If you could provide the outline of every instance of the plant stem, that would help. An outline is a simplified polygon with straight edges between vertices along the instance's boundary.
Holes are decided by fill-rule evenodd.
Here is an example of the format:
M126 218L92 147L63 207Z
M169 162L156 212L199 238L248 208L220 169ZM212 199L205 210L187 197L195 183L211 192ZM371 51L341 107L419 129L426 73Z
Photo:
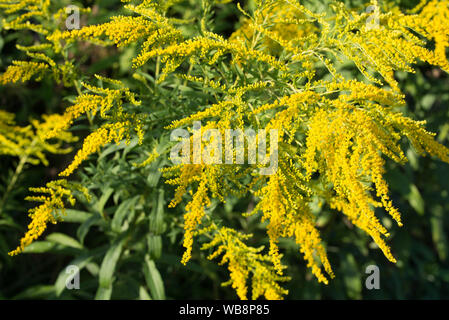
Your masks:
M90 126L91 131L92 130L94 123L93 125L93 120L90 111L86 111L86 115ZM77 92L78 94L78 96L82 96L82 93L80 85L77 80L74 80L74 84Z
M154 81L154 89L155 93L157 89L157 81L159 77L160 69L160 63L161 59L159 55L157 56L156 65Z
M5 192L2 197L1 201L0 202L0 216L2 215L4 206L6 202L8 194L9 194L17 181L20 175L23 170L24 166L27 162L30 155L30 153L26 151L32 149L38 140L35 137L34 139L27 150L26 150L24 155L21 156L19 162L17 166L14 174Z

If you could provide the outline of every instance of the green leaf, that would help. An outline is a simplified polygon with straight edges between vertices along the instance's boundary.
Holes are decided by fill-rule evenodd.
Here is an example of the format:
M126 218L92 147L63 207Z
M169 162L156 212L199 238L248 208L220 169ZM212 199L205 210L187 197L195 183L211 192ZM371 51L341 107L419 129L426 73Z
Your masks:
M416 152L413 148L409 148L407 151L406 156L407 154L407 159L408 159L411 166L414 170L418 170L419 166L419 161L418 156Z
M65 214L63 217L64 222L77 223L82 223L84 222L92 216L92 214L88 212L77 210L71 209L67 209L65 210Z
M409 176L403 173L396 167L392 168L394 169L389 170L385 176L390 186L391 190L398 191L401 195L406 196L410 193L410 187L411 183L410 178Z
M442 261L446 261L448 251L449 249L447 245L447 240L444 229L444 224L443 213L444 211L442 206L436 206L432 211L431 224L432 238L434 243L437 250L438 255Z
M140 286L139 291L139 299L142 300L152 300L151 297L144 286Z
M92 276L97 277L99 273L100 269L100 268L97 263L91 262L86 265L86 268Z
M42 253L49 252L56 248L57 244L53 242L47 241L35 241L25 248L23 252L26 253Z
M99 160L111 154L120 150L132 148L138 144L138 139L132 139L132 140L129 145L123 141L118 144L113 144L108 147L102 151L98 159Z
M22 292L12 298L14 300L32 299L36 299L51 298L55 293L55 289L53 285L39 285L31 287L30 287L26 289Z
M66 273L66 268L64 268L59 274L59 275L55 283L55 291L57 296L60 296L66 287L66 281L69 275L69 274ZM92 255L84 255L86 256L81 256L71 261L68 265L74 265L78 267L80 272L85 266L86 266L93 257Z
M100 300L109 300L111 297L113 286L113 277L116 267L118 261L120 257L123 247L124 239L119 239L121 240L117 240L111 245L106 254L101 265L99 275L99 287L96 294L95 299Z
M95 204L95 209L96 209L98 213L102 214L104 209L104 207L109 198L112 194L114 191L114 189L109 187L110 188L106 188L103 193L99 200Z
M432 94L425 94L421 100L421 104L425 110L427 110L431 109L431 108L434 103L436 99L436 95Z
M53 233L46 237L46 240L55 243L60 244L67 247L70 247L78 249L83 249L83 245L75 239L71 237L61 233Z
M156 187L159 181L162 174L161 173L158 169L160 168L160 162L159 164L156 160L151 166L151 170L147 178L147 183L149 187Z
M438 136L437 140L441 143L442 142L448 137L449 131L449 123L445 123L439 128L438 132Z
M84 243L85 236L86 236L92 226L99 224L103 221L100 215L97 214L92 216L87 220L78 228L77 232L77 236L80 242L83 243Z
M22 227L13 221L8 216L8 219L0 219L0 227L2 226L14 228L18 230L22 230Z
M147 237L148 251L149 254L152 259L156 260L160 258L162 251L162 239L160 235L148 235Z
M410 192L408 196L408 201L412 208L416 210L416 211L419 215L423 215L425 211L425 207L423 198L422 198L421 194L416 186L417 185L411 184L410 187Z
M346 291L349 298L354 299L360 299L361 297L362 285L362 281L360 273L358 269L356 260L352 254L348 253L343 259L341 268L343 276L343 280L347 290Z
M147 285L153 298L157 300L161 300L165 299L165 292L162 279L158 270L153 260L152 261L148 255L145 257L145 261L143 269Z
M153 204L153 209L150 218L150 231L156 234L162 234L164 231L164 207L165 203L164 194L164 190L160 188L159 193L156 201L156 197L158 195L153 196L155 197Z
M120 204L115 212L114 216L112 220L111 225L112 230L116 232L120 232L122 231L122 227L123 221L128 214L130 213L131 209L141 196L139 195L129 199L128 199L124 201Z

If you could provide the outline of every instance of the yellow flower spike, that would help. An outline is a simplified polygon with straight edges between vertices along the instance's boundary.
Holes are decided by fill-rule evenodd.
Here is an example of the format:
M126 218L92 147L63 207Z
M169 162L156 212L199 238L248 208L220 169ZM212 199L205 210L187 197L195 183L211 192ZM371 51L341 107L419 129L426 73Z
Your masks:
M190 260L193 242L193 238L194 232L197 227L200 223L205 213L205 207L209 206L210 202L209 198L207 194L208 189L206 185L207 181L204 176L200 183L198 189L194 195L192 201L186 205L186 212L184 216L184 231L185 229L183 245L186 250L185 251L182 258L181 263L186 264Z
M12 1L8 0L0 0L0 8L8 15L2 22L2 27L6 30L10 29L31 31L40 35L39 39L46 39L29 46L16 45L18 49L25 52L26 55L36 61L16 61L10 66L9 66L4 74L0 75L0 84L23 82L30 80L35 76L35 81L40 81L45 74L50 74L58 82L68 87L74 84L73 83L75 72L75 68L61 53L63 46L61 42L61 32L58 25L63 17L59 17L59 21L55 22L61 14L66 18L68 15L65 8L59 9L57 14L53 15L54 5L50 7L50 0L16 0ZM90 10L81 8L79 12L87 12ZM58 60L64 60L60 64ZM55 54L49 54L50 51Z
M65 154L71 151L71 148L63 148L63 143L70 143L78 140L71 133L64 130L60 131L57 135L54 135L52 140L49 140L47 136L49 132L51 132L61 119L60 115L43 115L41 121L35 119L30 121L31 125L24 127L16 126L14 120L14 115L4 111L0 110L0 154L4 154L18 157L26 163L36 164L41 163L48 165L45 153L58 154Z
M48 65L44 63L31 62L25 61L13 61L13 64L7 68L7 69L4 73L0 75L0 84L4 85L10 83L25 82L29 80L34 76L37 76L37 79L41 78L45 72L49 69Z
M29 210L29 214L32 220L28 227L28 230L24 236L20 241L20 245L14 250L8 253L11 257L22 252L29 245L43 234L47 227L48 223L56 223L56 220L63 216L65 208L63 200L64 198L73 205L75 200L72 195L70 190L68 188L68 184L66 180L57 180L47 183L46 187L36 188L30 188L30 191L38 193L45 193L49 196L29 197L25 200L43 202L42 204Z
M155 161L160 155L159 154L156 150L156 147L147 158L146 160L139 164L134 164L134 166L139 167L144 167L149 165Z
M211 224L206 231L212 234L212 240L201 247L202 250L208 250L213 249L213 252L207 257L212 260L222 256L220 265L227 264L230 275L230 280L222 284L224 286L231 285L236 291L238 297L242 300L248 300L248 289L251 288L251 297L254 301L261 296L271 300L279 300L289 292L282 288L278 283L288 281L289 277L279 276L271 256L262 254L263 247L259 248L248 247L244 242L252 236L242 234L231 228L221 227ZM281 266L282 269L286 267Z
M121 142L125 137L129 137L129 130L130 122L117 122L112 124L107 124L98 129L85 138L82 148L77 152L73 161L64 171L59 174L61 176L67 176L71 175L76 168L85 160L92 154L98 151L102 147L107 144L113 141L117 144Z

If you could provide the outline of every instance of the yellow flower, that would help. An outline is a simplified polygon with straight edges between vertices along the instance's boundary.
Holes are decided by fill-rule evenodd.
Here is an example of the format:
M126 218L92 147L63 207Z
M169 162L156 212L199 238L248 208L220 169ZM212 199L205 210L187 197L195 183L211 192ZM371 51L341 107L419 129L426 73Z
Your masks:
M36 120L31 120L31 125L24 127L16 126L14 120L14 115L0 109L0 154L15 156L20 158L27 163L36 164L41 163L48 165L45 153L59 154L63 154L71 152L72 148L64 148L62 147L65 142L73 142L77 140L71 133L64 130L59 131L57 135L54 135L52 140L49 140L48 133L54 130L54 128L63 118L58 115L42 115L42 121Z
M194 195L192 200L187 204L185 208L186 212L184 216L184 229L185 229L183 245L186 249L183 255L181 262L185 264L190 260L193 242L193 238L194 232L201 221L205 213L205 207L209 206L210 202L209 198L207 194L206 180L203 179L200 183L197 191Z
M278 282L285 282L290 278L278 275L271 256L262 254L263 247L257 248L250 247L245 244L244 240L249 239L252 235L245 235L233 229L224 227L218 228L214 223L201 233L213 232L213 236L211 241L203 245L201 249L206 250L213 248L215 249L208 257L208 259L214 259L222 255L220 265L228 263L228 269L230 273L230 280L222 285L230 285L235 289L238 296L241 300L247 300L248 296L248 282L251 275L252 300L255 300L261 296L265 296L266 299L273 300L279 300L289 292L280 286ZM282 265L281 268L286 268Z
M45 71L49 69L48 65L44 63L31 62L23 61L13 61L13 64L7 68L7 69L4 73L0 75L0 84L4 85L9 83L24 82L30 80L33 76L37 75L37 81L43 76Z
M75 199L68 188L68 184L66 180L58 180L47 183L46 187L38 188L30 188L30 191L47 194L49 196L34 196L26 198L25 200L42 202L42 204L29 210L29 214L32 220L28 227L28 230L24 236L20 241L20 245L14 250L8 253L12 256L20 253L35 240L41 236L47 227L48 223L56 223L57 219L61 218L64 214L65 207L63 199L66 198L71 205L74 205Z
M111 124L107 124L98 129L85 138L82 148L77 152L73 161L64 171L60 173L60 176L67 176L71 175L76 168L85 160L92 154L96 152L103 146L113 141L117 144L121 142L125 137L129 140L129 130L130 122L118 122Z

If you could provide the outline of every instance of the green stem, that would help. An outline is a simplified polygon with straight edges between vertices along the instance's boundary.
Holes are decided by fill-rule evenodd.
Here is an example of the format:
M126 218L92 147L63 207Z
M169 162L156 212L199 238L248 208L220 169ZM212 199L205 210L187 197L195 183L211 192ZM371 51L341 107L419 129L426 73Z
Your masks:
M156 93L157 85L157 81L159 77L160 69L160 56L157 56L156 67L155 71L154 86L154 90Z
M24 167L28 160L31 153L27 151L33 148L36 143L37 143L37 139L35 138L32 142L29 147L25 152L25 154L21 156L19 162L17 166L14 174L5 192L2 197L1 201L0 202L0 216L2 215L4 206L6 202L8 195L11 191L18 179Z
M94 126L93 121L93 119L91 115L90 111L86 111L86 115L90 126L91 131L93 127ZM74 84L77 92L78 94L78 96L82 96L82 93L80 83L79 85L78 80L74 80Z

